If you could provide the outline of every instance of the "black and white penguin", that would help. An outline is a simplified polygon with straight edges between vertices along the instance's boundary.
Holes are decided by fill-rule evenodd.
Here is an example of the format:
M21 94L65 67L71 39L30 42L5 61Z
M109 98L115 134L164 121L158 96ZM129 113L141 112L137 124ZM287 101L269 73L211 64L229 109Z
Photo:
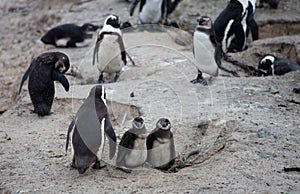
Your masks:
M259 2L259 6L258 4L257 8L261 8L264 7L264 3L268 4L270 7L270 8L275 9L277 9L279 4L280 0L260 0Z
M246 27L247 29L246 20L247 14L248 0L230 0L230 1L227 6L219 15L216 19L214 23L214 30L216 35L222 44L222 49L224 53L235 51L241 51L245 49L246 47ZM232 44L232 41L235 37L235 42L236 43Z
M288 59L278 58L271 54L266 54L261 58L257 67L257 69L264 71L265 71L265 75L283 75L289 72L298 70L300 69L300 65L291 61Z
M20 94L22 87L27 78L29 77L28 87L31 100L33 104L34 108L33 112L38 114L40 116L49 115L53 101L54 95L55 94L54 81L57 81L61 83L66 91L70 90L69 89L69 83L67 79L63 74L69 69L70 65L68 56L63 53L59 52L48 52L40 55L36 58L32 60L31 64L23 76L20 86L19 90L19 94Z
M101 161L105 140L105 133L108 137L109 141L109 156L111 160L114 157L116 149L116 136L113 128L111 124L106 105L106 94L103 86L99 85L95 85L90 91L89 95L86 99L83 104L79 109L76 115L70 124L67 135L66 144L66 152L69 144L70 134L73 129L72 142L74 154L72 162L70 167L77 168L79 173L82 174L93 164L93 169L101 169L107 165L100 165L100 159Z
M147 156L147 149L146 145L147 131L144 122L143 118L139 117L138 117L133 120L132 124L132 128L125 132L119 144L118 153L116 161L116 163L119 169L123 170L125 172L129 173L131 172L131 168L135 168L140 166L144 164L146 162Z
M140 1L140 5L138 19L138 24L156 24L162 21L167 24L167 19L168 15L172 13L174 11L178 4L181 0L134 0L131 7L130 12L130 16L133 16L134 11L136 6Z
M259 36L259 33L258 26L254 18L254 16L256 5L256 0L249 0L248 5L248 12L246 20L247 29L246 32L246 36L248 37L250 31L251 31L252 39L253 41L258 40Z
M161 118L157 123L155 129L148 135L146 145L147 143L147 148L148 152L147 157L147 161L152 167L163 170L167 170L174 164L175 160L175 148L173 134L171 131L171 124L169 120L165 118Z
M202 16L197 19L198 24L196 27L194 34L194 49L193 51L198 72L197 78L191 81L191 83L202 83L203 85L207 85L206 81L202 75L203 72L208 74L212 76L217 76L219 68L229 73L234 73L221 66L222 51L221 44L218 40L213 30L213 26L211 18L207 16Z
M95 46L93 56L93 66L96 62L96 58L98 63L97 66L100 73L99 80L98 78L98 83L104 83L103 76L103 72L110 74L116 74L112 82L116 82L119 77L120 72L123 66L126 65L126 53L122 35L120 28L121 22L120 18L116 15L110 15L105 19L104 25L102 29L99 33Z
M95 25L88 23L85 24L81 26L78 26L74 24L66 24L60 25L49 30L41 39L41 41L45 44L51 44L57 47L80 47L87 46L90 42L91 44L93 33L100 27Z

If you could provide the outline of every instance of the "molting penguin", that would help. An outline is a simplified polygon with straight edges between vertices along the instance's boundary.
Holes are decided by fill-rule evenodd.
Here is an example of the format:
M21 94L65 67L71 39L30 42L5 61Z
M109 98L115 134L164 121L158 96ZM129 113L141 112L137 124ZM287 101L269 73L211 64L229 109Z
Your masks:
M148 162L155 168L163 170L167 170L174 164L175 160L175 148L174 143L173 134L171 131L171 124L169 120L165 118L161 118L157 123L155 129L148 135L146 145L147 143L147 148L148 152L147 157L147 162Z
M229 51L241 51L245 49L246 45L246 34L245 32L247 27L246 24L247 10L248 4L248 0L230 0L230 1L225 9L221 12L217 18L214 23L214 30L216 35L222 44L222 49L225 54ZM236 40L234 46L230 46L233 38Z
M146 162L147 156L147 149L146 145L147 131L145 127L144 120L140 117L138 117L133 120L132 124L132 128L125 132L120 142L118 152L116 163L119 169L123 170L125 172L130 173L131 169L129 168L134 168L142 165Z
M217 76L219 68L227 72L232 73L232 71L230 71L221 66L222 51L221 44L218 40L212 28L212 21L210 17L206 16L203 16L197 19L198 24L195 30L194 35L194 49L193 51L198 71L197 79L191 80L191 83L202 83L203 85L207 85L206 80L202 76L202 72L206 73L213 76Z
M112 82L116 82L119 77L119 74L123 66L126 65L126 53L121 31L120 29L121 21L119 17L115 15L110 15L105 19L104 25L102 29L99 33L95 46L93 56L93 66L97 57L97 62L99 62L97 66L100 73L98 83L104 83L103 76L103 72L110 74L116 73ZM100 56L98 56L98 51L99 53Z
M288 59L280 59L270 54L266 54L260 59L259 64L257 67L257 69L264 70L266 74L264 75L282 75L291 71L299 70L300 69L300 65L293 62Z
M82 174L93 164L93 169L101 169L107 165L100 165L100 161L101 159L105 141L105 133L109 138L109 155L110 159L114 157L116 148L116 136L113 128L111 124L106 105L106 94L103 87L101 85L97 85L92 88L89 95L80 108L77 113L75 117L70 124L67 135L66 144L66 152L68 148L70 134L74 127L72 139L72 143L74 152L73 161L72 159L71 167L77 168L79 173Z
M89 23L87 23L81 26L81 27L74 24L66 24L60 25L49 30L41 39L41 41L45 44L51 44L57 47L81 47L86 46L92 41L92 37L93 33L100 27Z
M138 19L138 24L158 24L162 19L165 24L167 21L168 14L171 14L175 9L180 1L181 0L173 0L175 1L169 0L141 0L140 5ZM140 0L135 0L132 4L130 11L130 16L133 16L134 11L136 7Z
M69 83L67 79L63 74L69 69L70 65L68 56L63 53L59 52L48 52L40 55L36 58L32 60L30 67L28 68L23 76L20 86L19 91L19 95L23 85L26 79L29 77L28 87L31 100L33 104L34 108L33 112L38 114L40 116L49 115L53 101L54 95L55 94L54 81L57 81L61 83L66 91L70 90L69 89Z

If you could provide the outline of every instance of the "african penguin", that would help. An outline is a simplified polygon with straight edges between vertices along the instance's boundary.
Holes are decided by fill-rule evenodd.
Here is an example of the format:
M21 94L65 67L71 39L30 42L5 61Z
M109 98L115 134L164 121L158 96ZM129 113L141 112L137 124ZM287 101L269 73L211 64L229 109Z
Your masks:
M259 36L258 26L254 18L255 8L256 4L256 0L249 0L248 7L248 12L246 20L247 27L246 34L247 38L248 36L250 31L251 31L252 39L253 41L258 40Z
M222 49L224 53L235 51L241 51L245 49L246 47L246 27L247 29L246 20L247 14L248 0L230 0L230 1L227 6L219 15L216 19L214 23L214 30L216 35L220 41L222 45ZM234 37L236 41L234 45L231 44L231 43Z
M80 26L78 26L74 24L66 24L60 25L49 30L41 39L41 41L45 44L51 44L57 47L80 47L87 46L92 40L92 36L95 31L100 27L89 23L85 23L84 25Z
M175 1L169 0L134 0L131 7L130 12L130 16L133 16L134 11L136 6L140 1L140 5L138 19L138 24L156 24L162 21L167 24L167 19L168 15L172 13L174 11L178 4L181 0L173 0Z
M27 78L29 77L28 87L29 91L30 98L33 104L34 108L33 112L38 114L40 116L49 115L53 101L54 95L55 94L54 81L57 81L61 83L66 91L70 90L69 89L69 83L67 79L63 74L69 69L70 65L68 56L63 53L59 52L48 52L40 55L36 58L32 60L31 64L23 76L20 86L19 90L19 94L20 94L22 87Z
M147 161L152 167L163 170L167 170L174 164L175 160L175 148L173 134L171 131L171 124L169 120L165 118L160 118L156 124L156 128L148 135L146 143L148 152L147 157Z
M293 62L288 59L278 58L271 54L266 54L261 58L257 67L257 69L264 71L265 71L266 74L264 75L283 75L289 72L298 70L300 69L300 65Z
M132 124L132 128L125 132L121 139L120 143L119 144L118 153L116 163L119 169L123 170L125 172L130 173L132 168L138 167L142 165L146 162L147 156L147 149L146 145L147 131L144 122L143 118L139 117L138 117L133 120Z
M95 46L93 56L93 65L96 63L96 57L98 62L97 66L100 73L98 80L98 83L104 83L103 76L103 72L110 74L116 73L112 82L116 82L119 77L120 72L123 66L126 65L126 53L121 31L120 28L121 22L120 18L116 15L110 15L105 19L104 25L102 29L99 33Z
M213 76L217 76L219 68L227 72L231 73L233 72L221 66L222 51L221 44L218 40L213 30L213 26L211 18L207 16L202 16L197 19L198 24L196 27L194 34L194 49L193 51L198 72L197 78L191 81L191 83L202 83L203 85L207 85L206 80L202 76L202 72L206 73Z
M93 169L101 169L107 165L100 165L100 159L101 161L105 140L105 133L108 137L109 141L109 156L111 160L114 157L116 149L116 136L113 128L111 124L106 105L106 94L103 86L97 85L91 89L89 94L83 104L79 109L76 115L70 124L67 135L66 144L66 150L67 152L71 132L74 127L74 131L72 137L72 142L74 153L73 159L70 167L76 168L81 175L93 164Z

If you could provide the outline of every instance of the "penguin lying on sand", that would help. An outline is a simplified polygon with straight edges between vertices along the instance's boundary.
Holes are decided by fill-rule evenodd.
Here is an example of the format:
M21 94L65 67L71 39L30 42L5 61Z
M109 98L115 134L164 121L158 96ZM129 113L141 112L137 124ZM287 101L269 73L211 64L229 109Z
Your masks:
M161 118L157 123L155 129L148 135L146 145L147 143L147 148L148 152L147 157L147 162L153 167L162 170L167 170L174 164L175 160L175 149L173 133L171 131L171 124L169 120L165 118Z
M69 89L69 83L67 79L63 74L69 69L70 65L68 56L63 53L59 52L48 52L40 55L31 62L31 64L23 76L20 86L19 90L19 94L20 94L22 87L26 79L29 77L28 87L31 101L32 101L34 108L33 112L38 114L40 116L49 115L53 101L54 95L55 94L54 81L57 81L61 83L66 91L70 90Z
M99 33L95 46L93 54L93 66L96 62L96 58L98 63L97 66L100 73L98 80L98 83L104 83L103 76L103 72L110 74L115 74L114 79L110 82L115 82L118 80L120 72L123 66L126 65L126 53L121 31L120 29L121 21L119 17L115 15L110 15L105 19L104 25L102 29Z
M246 34L245 32L247 27L246 22L248 2L248 0L230 0L230 1L227 6L219 15L216 19L214 23L214 30L216 35L222 44L222 49L224 53L235 51L241 51L245 49L246 47ZM233 39L235 39L235 44L233 45L231 44Z
M261 58L257 67L257 69L267 72L266 73L265 75L284 75L284 74L289 72L298 70L300 69L300 65L293 62L288 59L278 58L271 54L266 54Z
M146 145L147 131L145 127L144 120L140 117L138 117L133 120L132 124L132 128L125 132L120 142L118 152L116 163L119 169L123 170L125 172L130 173L132 168L138 167L142 165L146 162L147 156L147 149Z
M168 15L172 13L174 11L178 4L181 0L173 0L175 1L169 0L134 0L131 7L130 12L130 16L133 16L134 11L138 3L140 2L140 5L138 19L138 24L156 24L162 21L166 24Z
M73 159L70 167L76 168L81 175L93 164L93 169L100 169L106 166L99 163L101 159L105 141L105 133L109 139L109 156L111 160L114 157L116 149L116 136L113 128L111 124L106 105L106 94L103 86L98 85L93 87L90 91L89 95L82 105L79 109L75 117L70 124L67 135L66 144L66 151L67 151L69 142L70 134L74 127L74 131L72 137L72 142L74 153Z
M89 23L87 23L81 26L81 27L74 24L64 24L53 28L46 33L41 39L41 41L45 44L51 44L57 47L81 47L86 46L91 42L93 33L100 27Z
M202 83L203 85L207 85L206 81L202 75L203 72L213 76L217 76L219 68L227 72L234 73L221 66L222 51L221 44L218 40L213 30L213 26L211 18L207 16L202 16L197 19L198 24L196 27L194 34L194 49L193 51L198 72L197 78L191 81L191 83Z

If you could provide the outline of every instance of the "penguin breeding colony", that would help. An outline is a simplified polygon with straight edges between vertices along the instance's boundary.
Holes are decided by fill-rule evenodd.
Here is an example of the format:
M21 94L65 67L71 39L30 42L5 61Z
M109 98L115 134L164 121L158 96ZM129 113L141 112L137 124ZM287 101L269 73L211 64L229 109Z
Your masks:
M5 10L5 3L10 5L7 13L3 10L3 17L11 13L40 19L28 22L35 33L31 36L23 30L22 22L17 21L18 31L29 42L16 56L11 46L1 50L6 54L12 54L2 61L24 57L21 62L16 62L19 66L8 67L7 76L16 82L10 97L14 103L1 109L0 149L1 163L0 193L72 192L79 193L125 192L200 193L247 193L254 192L295 193L299 190L299 167L300 123L298 119L300 112L300 46L300 15L295 10L292 21L282 20L278 24L272 17L285 14L284 10L289 10L287 0L229 0L223 1L159 0L75 1L40 2L28 1L16 6L8 1L0 5ZM16 38L16 45L24 43ZM17 74L11 74L12 69L17 70ZM39 14L32 14L40 8Z

